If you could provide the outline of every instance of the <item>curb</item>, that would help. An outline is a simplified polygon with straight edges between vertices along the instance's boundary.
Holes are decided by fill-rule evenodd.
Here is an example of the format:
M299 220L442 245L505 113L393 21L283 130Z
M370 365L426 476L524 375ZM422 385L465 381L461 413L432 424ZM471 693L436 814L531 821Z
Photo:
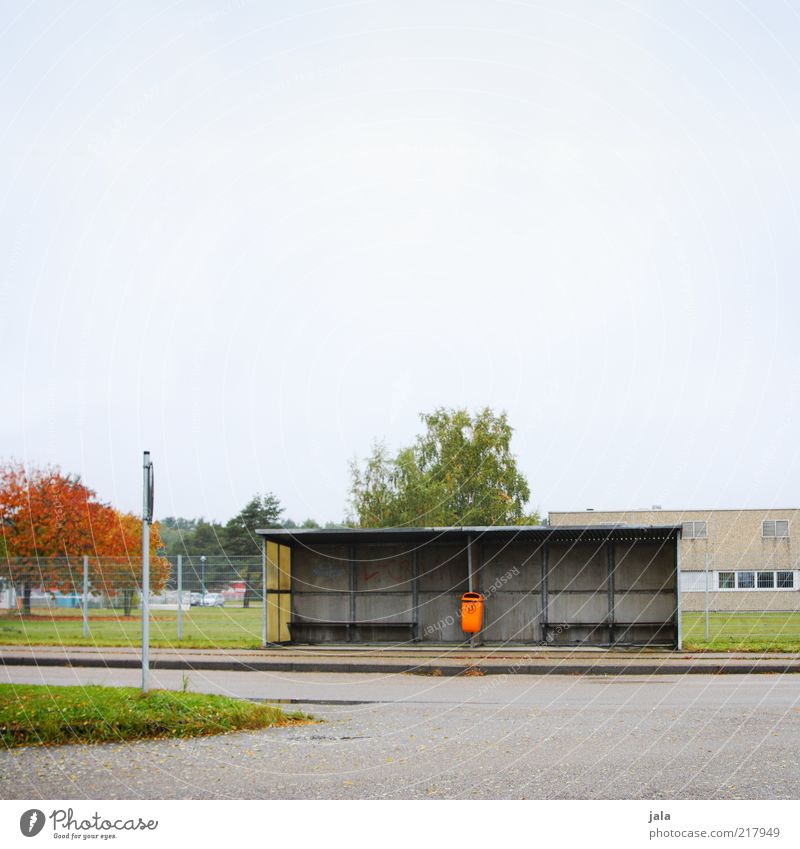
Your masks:
M701 674L711 675L732 674L744 675L800 673L800 662L726 663L702 664L633 664L611 665L571 664L549 665L541 664L433 665L361 663L300 662L258 661L251 663L236 661L213 660L167 659L151 659L150 668L154 670L218 671L237 672L413 674L425 676L444 676L527 675L615 676L628 675L643 676ZM70 657L40 657L7 655L1 659L3 666L141 669L141 660L120 658L109 659L76 656Z

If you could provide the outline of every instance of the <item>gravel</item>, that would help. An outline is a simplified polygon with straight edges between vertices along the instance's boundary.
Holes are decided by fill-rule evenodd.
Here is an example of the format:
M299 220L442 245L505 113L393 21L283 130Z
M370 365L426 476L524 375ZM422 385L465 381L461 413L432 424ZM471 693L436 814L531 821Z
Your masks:
M248 695L247 690L280 690L284 698L315 693L323 703L332 691L339 701L366 701L360 704L309 703L300 706L322 720L319 724L196 739L10 750L0 753L0 798L134 799L139 798L441 798L714 799L798 798L800 791L800 701L795 676L701 676L645 679L499 676L495 678L421 679L414 676L287 676L256 682L245 673L223 673L194 684L201 689ZM91 681L90 671L72 670L74 676ZM6 679L16 674L7 666Z

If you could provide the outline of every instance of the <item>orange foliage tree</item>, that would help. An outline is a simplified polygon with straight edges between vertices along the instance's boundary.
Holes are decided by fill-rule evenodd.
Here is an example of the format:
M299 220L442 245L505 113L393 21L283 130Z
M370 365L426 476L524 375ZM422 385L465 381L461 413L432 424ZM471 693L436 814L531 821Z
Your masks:
M121 514L109 505L97 500L95 492L84 485L77 476L64 474L56 467L25 469L20 463L8 463L0 467L0 527L8 570L7 579L21 587L23 613L30 613L31 589L37 586L71 590L75 588L74 572L65 565L85 555L92 556L92 585L95 592L121 593L128 613L141 574L141 519L131 514ZM156 593L163 587L169 572L169 563L155 553L161 545L157 525L151 531L151 586ZM60 563L53 558L65 558Z
M104 526L102 537L104 542L102 552L90 562L90 575L94 591L121 596L125 615L130 615L133 599L141 581L142 519L131 513L122 513L114 510L108 524ZM160 592L166 584L171 568L169 561L157 553L163 546L157 524L152 524L150 531L150 585L152 593Z

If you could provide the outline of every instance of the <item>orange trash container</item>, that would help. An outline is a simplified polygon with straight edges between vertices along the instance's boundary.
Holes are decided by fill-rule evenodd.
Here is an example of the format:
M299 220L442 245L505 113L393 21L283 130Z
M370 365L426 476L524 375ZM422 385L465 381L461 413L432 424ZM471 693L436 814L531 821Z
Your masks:
M480 593L474 592L467 592L462 595L461 618L461 623L463 631L469 633L477 633L482 629L483 619L484 598Z

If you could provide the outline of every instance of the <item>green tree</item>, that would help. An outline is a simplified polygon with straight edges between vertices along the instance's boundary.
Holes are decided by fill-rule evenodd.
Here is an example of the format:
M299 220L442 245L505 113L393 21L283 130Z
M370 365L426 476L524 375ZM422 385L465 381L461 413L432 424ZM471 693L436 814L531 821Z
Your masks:
M225 554L224 543L224 528L217 522L208 522L202 518L196 521L194 530L186 532L182 537L182 545L180 551L176 552L191 555L203 555L212 556Z
M253 496L240 512L226 523L224 530L224 548L227 555L261 554L261 540L255 532L257 528L281 527L280 517L283 512L279 499L271 493L266 494Z
M281 527L280 519L283 509L278 498L272 492L261 495L255 495L240 512L226 523L224 530L224 546L226 555L259 555L261 551L261 540L256 533L257 528ZM249 607L251 599L255 594L256 587L260 574L260 567L255 557L247 563L245 576L245 586L244 607Z
M376 443L362 467L355 460L351 465L351 506L356 523L362 526L432 526L538 524L538 513L526 511L530 490L527 480L519 470L510 446L513 431L504 412L498 415L487 407L470 416L468 410L439 408L432 413L420 415L426 430L410 447L405 448L392 458L383 443Z
M181 517L166 517L158 521L164 546L164 555L173 556L186 553L186 544L193 534L197 523L197 519L188 519Z

